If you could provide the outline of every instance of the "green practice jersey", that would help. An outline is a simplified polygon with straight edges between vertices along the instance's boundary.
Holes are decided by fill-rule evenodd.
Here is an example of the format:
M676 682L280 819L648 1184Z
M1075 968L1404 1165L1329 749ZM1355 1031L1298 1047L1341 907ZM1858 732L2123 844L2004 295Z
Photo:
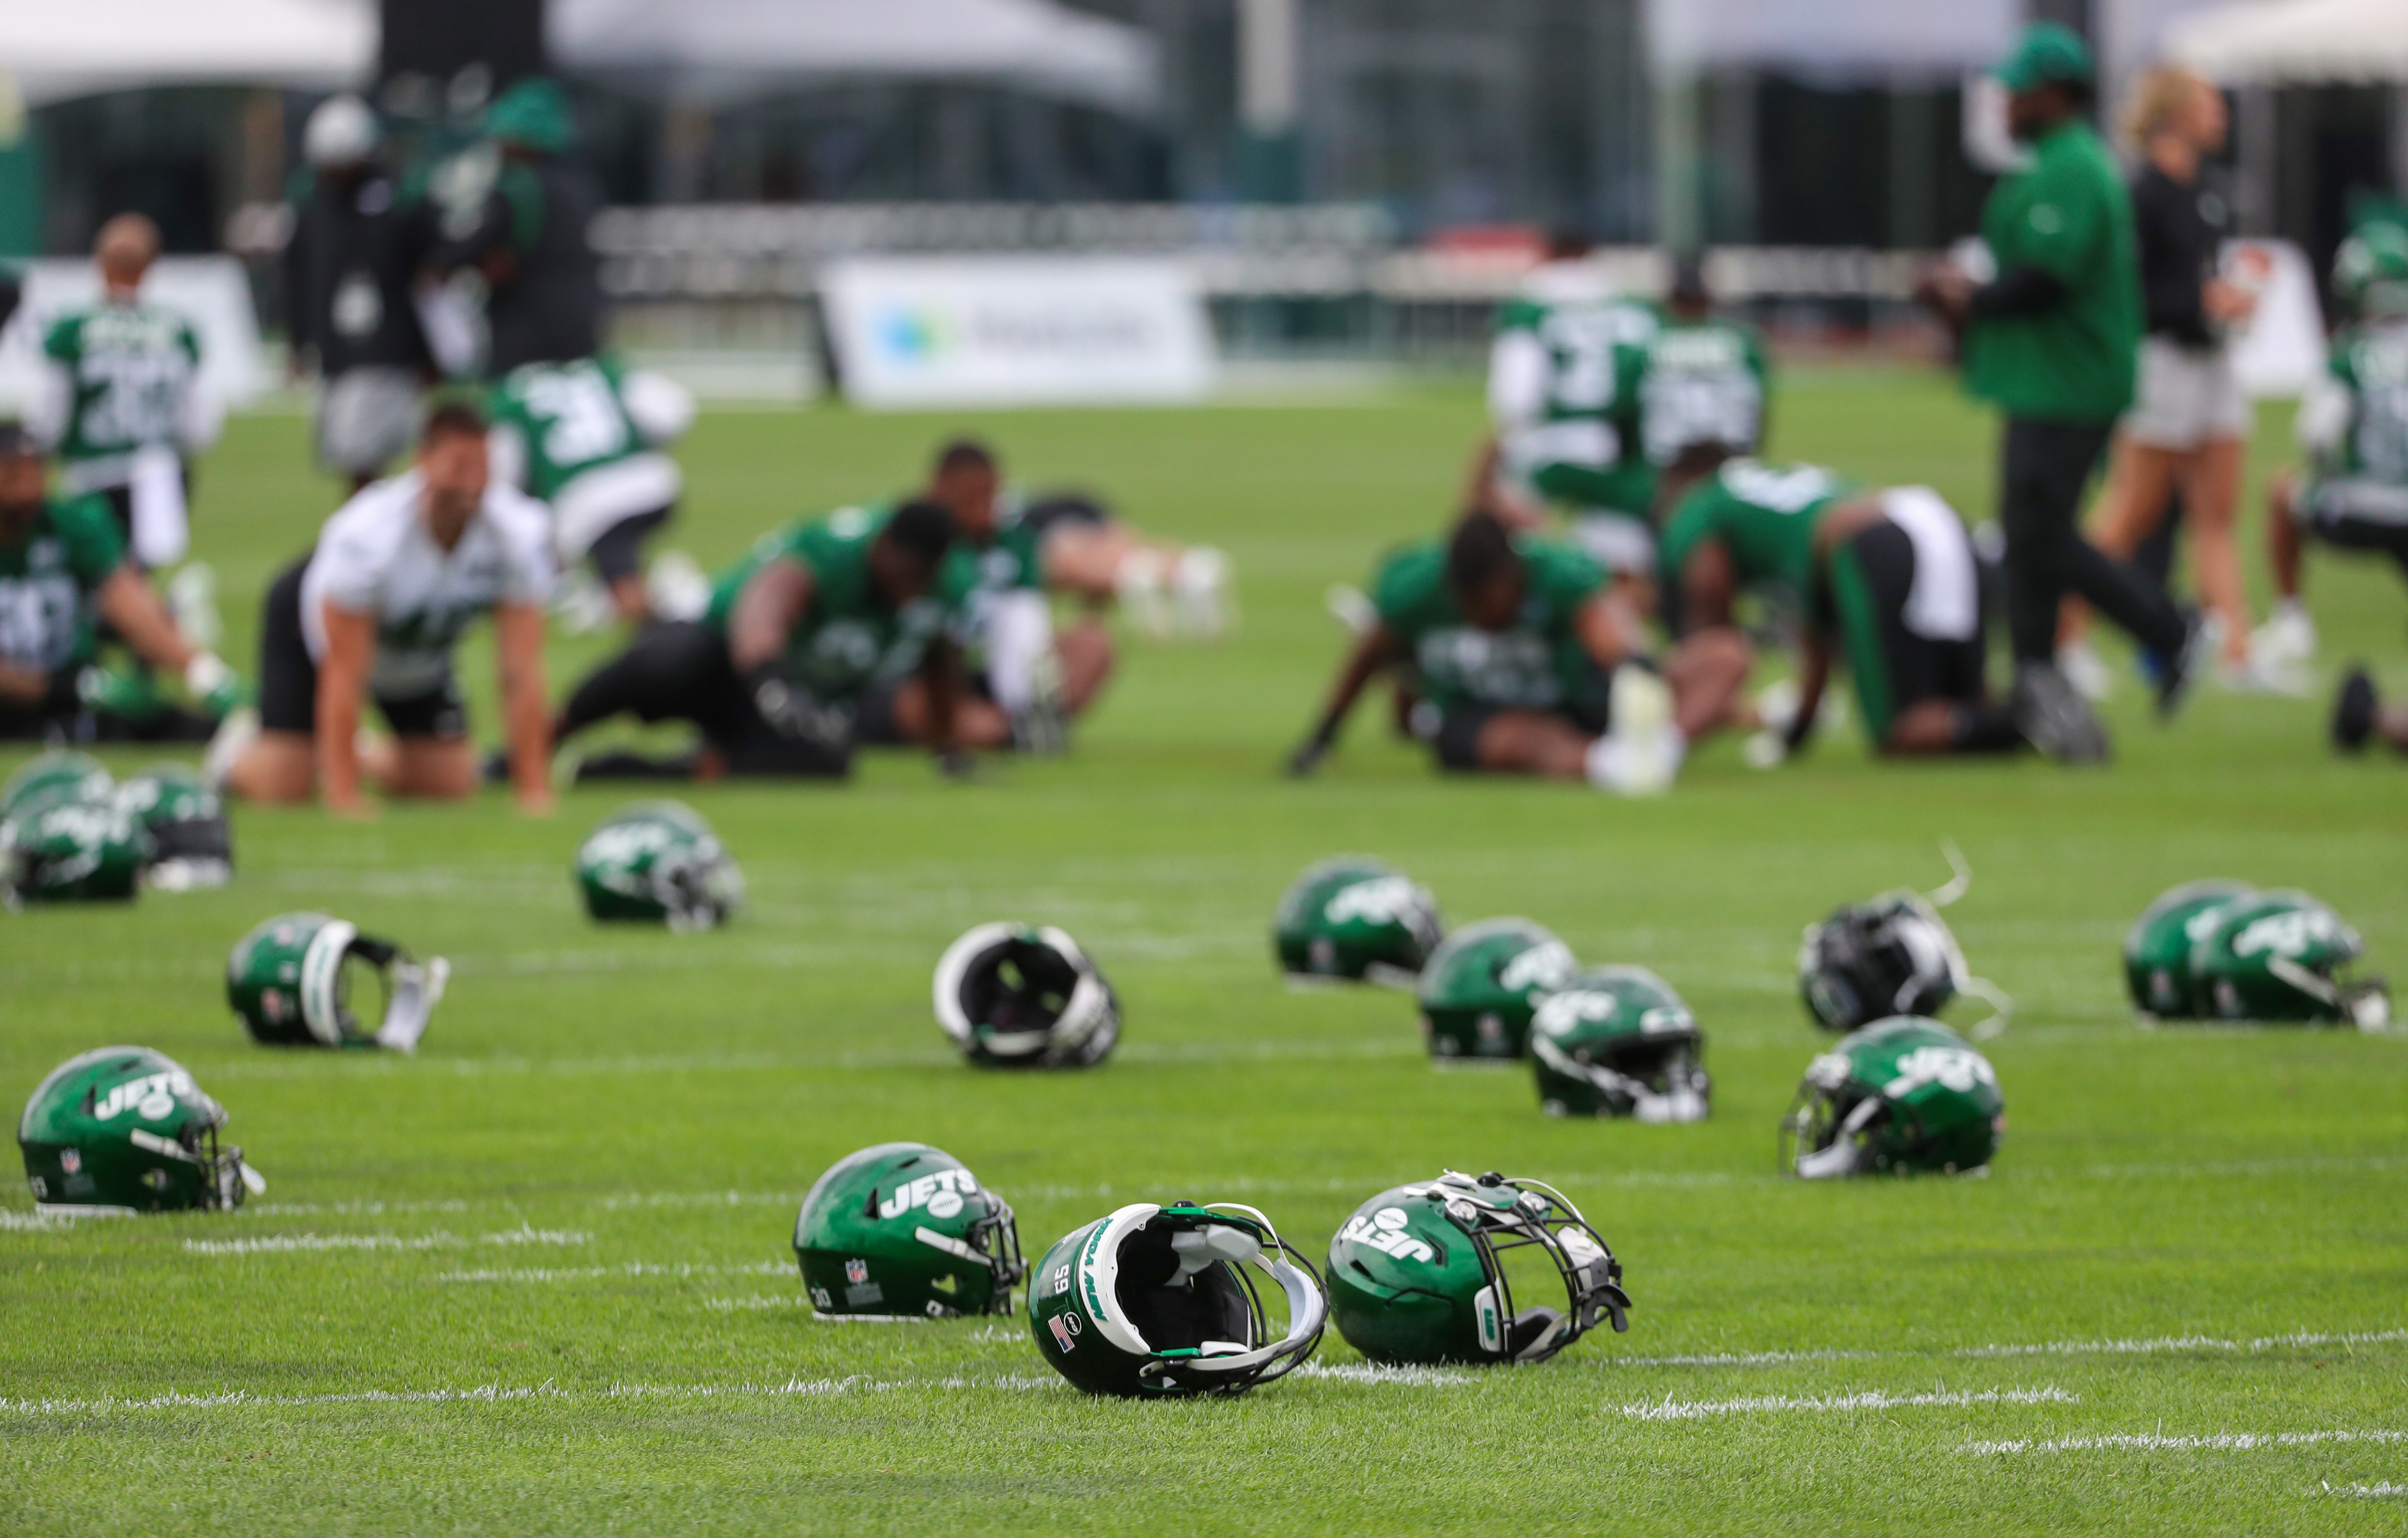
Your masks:
M1525 298L1510 302L1500 309L1491 364L1490 404L1507 472L1548 498L1580 510L1607 510L1644 516L1653 494L1653 477L1640 444L1641 386L1659 321L1648 307L1623 300L1552 302Z
M1854 488L1827 469L1806 465L1773 467L1753 460L1730 462L1685 494L1667 522L1658 546L1665 582L1676 586L1689 556L1707 539L1718 539L1727 549L1739 585L1784 584L1799 597L1808 593L1813 570L1814 530L1823 514Z
M122 563L126 553L113 516L101 499L90 497L47 503L22 539L0 542L0 660L14 667L48 672L89 660L94 648L95 596L100 586Z
M1667 321L1649 344L1640 392L1643 447L1650 464L1666 467L1692 445L1721 444L1743 453L1754 453L1760 441L1769 390L1770 368L1761 340L1752 326L1707 319L1699 322Z
M538 499L552 502L567 483L584 473L626 461L649 449L622 398L623 372L614 359L591 358L564 363L532 363L509 371L492 392L491 413L494 426L515 429L524 445L525 488Z
M188 393L197 376L200 350L196 333L188 322L172 311L144 304L104 303L65 315L52 325L42 342L45 355L67 373L71 390L58 444L69 484L82 490L123 482L125 461L137 450L155 444L177 444Z
M716 584L706 622L724 633L743 587L761 568L780 558L792 558L811 573L812 588L808 607L788 638L785 660L789 672L824 701L848 700L917 668L929 642L957 625L976 582L976 567L958 546L949 554L930 593L898 609L878 597L870 579L869 549L893 511L886 505L844 510L817 521L795 521L763 537Z
M2318 479L2360 481L2408 488L2408 320L2392 320L2346 328L2334 338L2326 376L2310 393L2300 412L2298 430L2303 445L2312 452Z
M1375 577L1371 593L1382 624L1419 666L1423 696L1443 708L1458 704L1530 709L1557 709L1583 703L1597 675L1597 665L1576 633L1579 611L1603 591L1604 573L1584 554L1567 544L1524 537L1515 542L1523 558L1527 584L1524 608L1509 630L1484 631L1467 624L1446 580L1446 549L1441 541L1425 539L1388 558Z

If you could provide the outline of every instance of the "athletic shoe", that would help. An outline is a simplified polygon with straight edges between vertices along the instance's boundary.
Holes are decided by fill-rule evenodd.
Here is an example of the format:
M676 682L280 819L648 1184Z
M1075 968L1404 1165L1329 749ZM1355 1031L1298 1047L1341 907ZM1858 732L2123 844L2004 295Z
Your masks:
M1039 654L1030 668L1031 696L1025 704L1009 716L1013 748L1023 755L1053 756L1067 751L1067 717L1062 708L1060 669L1056 655L1050 648Z
M2353 754L2362 751L2372 735L2379 699L2369 671L2361 665L2353 667L2344 680L2337 696L2330 726L2331 740L2338 751Z
M1182 632L1192 637L1214 638L1234 626L1228 596L1231 564L1225 553L1211 547L1197 546L1184 551L1174 564L1170 576L1175 622Z
M1673 722L1673 702L1670 687L1653 671L1627 664L1614 671L1612 687L1612 728L1591 746L1587 762L1587 777L1594 787L1627 797L1655 796L1669 790L1677 773L1682 755L1679 735Z
M1325 593L1325 607L1334 619L1351 633L1358 636L1369 632L1379 622L1378 611L1371 599L1358 588L1343 583L1332 584Z
M2298 664L2277 663L2258 654L2254 648L2248 656L2237 663L2226 659L2219 663L2216 673L2217 687L2227 692L2305 698L2313 692L2306 670Z
M230 712L221 723L205 751L202 772L204 781L212 791L223 793L234 766L258 739L262 730L260 715L255 708L244 706Z
M2314 661L2317 647L2317 633L2312 619L2297 599L2280 601L2267 621L2252 633L2251 653L2253 659L2261 657L2274 665L2302 665Z
M2070 643L2058 648L2056 658L2057 668L2085 700L2094 703L2104 701L2114 693L2114 674L2087 640Z
M645 581L648 606L655 619L673 622L699 620L708 610L713 592L710 577L693 557L680 551L670 550L655 553L647 567Z
M2053 666L2036 663L2019 668L2012 692L2010 708L2015 726L2039 752L2058 762L2076 765L2104 763L2110 755L2110 745L2106 731L2093 710Z
M2206 618L2194 610L2187 616L2185 639L2175 656L2169 659L2158 683L2155 710L2160 721L2170 720L2179 710L2192 683L2209 658L2220 649L2219 626L2211 626Z

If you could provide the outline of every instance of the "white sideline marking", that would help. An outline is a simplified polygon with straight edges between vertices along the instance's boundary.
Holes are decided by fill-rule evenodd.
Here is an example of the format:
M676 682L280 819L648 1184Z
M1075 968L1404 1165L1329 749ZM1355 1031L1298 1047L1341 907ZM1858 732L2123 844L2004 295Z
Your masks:
M2142 1339L1984 1345L1959 1349L1952 1354L1964 1358L1993 1358L2044 1355L2136 1355L2195 1350L2214 1350L2256 1353L2286 1347L2303 1347L2331 1344L2372 1344L2408 1342L2408 1328L2370 1331L2320 1333L2303 1331L2243 1340L2192 1335Z
M473 1241L442 1230L431 1234L407 1237L390 1234L346 1235L302 1234L224 1240L186 1239L184 1248L190 1253L218 1256L240 1256L280 1253L382 1250L408 1251L466 1246ZM480 1235L475 1242L499 1245L583 1245L591 1237L580 1232L523 1228Z
M957 1376L915 1380L879 1380L854 1375L825 1379L792 1378L781 1384L616 1384L595 1390L566 1389L552 1383L515 1387L489 1385L462 1389L374 1390L308 1395L267 1395L237 1390L208 1395L171 1391L148 1397L76 1400L0 1400L0 1414L34 1416L108 1415L149 1411L242 1407L312 1407L350 1404L398 1404L491 1403L527 1400L582 1401L773 1398L931 1389L989 1389L1021 1391L1064 1387L1059 1378L1013 1375L982 1380Z
M1354 1384L1423 1387L1457 1387L1472 1382L1470 1375L1462 1372L1424 1366L1363 1363L1321 1364L1309 1362L1296 1368L1290 1375L1301 1379L1317 1379Z
M1884 1353L1869 1350L1822 1349L1711 1354L1617 1357L1605 1358L1602 1365L1710 1367L1748 1367L1813 1361L1866 1360L1879 1358Z
M1709 1401L1660 1401L1623 1405L1620 1412L1630 1418L1652 1421L1696 1419L1726 1415L1799 1412L1834 1413L1900 1408L2002 1404L2078 1403L2078 1397L2053 1387L2044 1388L1896 1394L1875 1390L1833 1395L1753 1396Z
M790 1274L796 1270L792 1263L769 1262L732 1266L683 1262L674 1263L629 1262L618 1265L574 1268L488 1269L443 1272L433 1279L439 1283L492 1284L496 1283L552 1283L624 1276L678 1278L746 1274Z
M2408 1496L2408 1486L2384 1481L2373 1484L2357 1483L2342 1487L2335 1487L2327 1482L2322 1485L2328 1494L2359 1498L2378 1498Z
M1957 1450L1971 1457L2098 1450L2174 1450L2243 1451L2342 1443L2398 1444L2408 1441L2408 1430L2338 1430L2304 1432L2252 1433L2229 1432L2194 1435L2169 1435L2158 1433L2118 1433L2058 1438L2042 1441L2027 1439L1970 1443Z
M36 1206L32 1209L0 1208L0 1231L65 1231L85 1218L105 1219L137 1215L127 1210L112 1208L79 1208L64 1211Z
M715 1311L723 1312L764 1310L810 1306L807 1296L797 1293L786 1295L756 1295L706 1299L703 1306Z

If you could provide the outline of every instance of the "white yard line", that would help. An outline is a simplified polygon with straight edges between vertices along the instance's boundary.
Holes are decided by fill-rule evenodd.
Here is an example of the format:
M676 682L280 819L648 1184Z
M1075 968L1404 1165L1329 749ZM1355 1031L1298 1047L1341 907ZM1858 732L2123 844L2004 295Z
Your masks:
M33 1417L97 1416L163 1411L251 1407L310 1407L358 1404L477 1404L535 1400L586 1402L631 1400L766 1399L927 1389L988 1389L1020 1391L1062 1387L1060 1379L1029 1375L887 1380L854 1375L838 1378L792 1378L781 1384L615 1384L597 1389L566 1389L552 1383L511 1388L494 1384L461 1389L373 1390L309 1395L266 1395L236 1390L207 1395L173 1391L144 1397L66 1400L0 1400L0 1415Z
M477 1243L507 1246L527 1245L569 1246L587 1244L591 1236L580 1232L522 1228L466 1238L444 1231L423 1235L309 1233L219 1240L187 1239L183 1247L189 1253L222 1257L337 1251L407 1251L461 1247Z
M2397 1444L2408 1442L2408 1430L2376 1429L2261 1433L2228 1432L2199 1434L2122 1433L2073 1436L2045 1440L2025 1439L1968 1443L1957 1450L1970 1456L2001 1456L2084 1451L2253 1451L2332 1444Z
M1806 1413L1839 1414L1906 1408L1953 1407L1987 1404L2077 1403L2079 1397L2054 1387L2042 1388L1893 1394L1880 1389L1826 1395L1769 1395L1698 1401L1666 1401L1626 1404L1619 1409L1626 1417L1646 1421L1687 1420L1736 1415Z

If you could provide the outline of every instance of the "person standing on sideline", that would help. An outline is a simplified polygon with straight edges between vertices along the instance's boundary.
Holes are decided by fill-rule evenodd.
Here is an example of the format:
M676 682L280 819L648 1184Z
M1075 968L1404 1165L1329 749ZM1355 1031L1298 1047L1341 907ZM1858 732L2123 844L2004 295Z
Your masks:
M2187 620L2162 592L2085 540L2075 525L2083 495L2117 420L2133 402L2142 309L2131 203L2107 145L2084 119L2093 95L2094 70L2087 47L2068 28L2046 22L2028 26L2014 54L1996 72L2009 92L2009 128L2032 151L2029 166L1997 184L1983 213L1983 235L1997 263L1997 276L1984 284L1951 264L1927 274L1918 295L1962 335L1967 384L2005 412L2000 513L2005 542L2008 624L2016 670L2012 699L2017 725L2045 753L2070 762L2100 762L2109 751L2104 728L2053 663L2061 600L2074 591L2167 660L2157 699L2161 715L2175 707L2187 679L2194 619Z
M294 194L294 229L284 253L284 287L294 374L312 359L322 384L315 449L322 463L361 491L409 449L416 428L420 390L433 376L433 362L417 313L412 285L434 235L424 201L408 196L379 159L380 131L373 110L356 95L337 95L318 106L308 121L302 143L308 168Z
M486 317L491 339L484 372L496 381L526 364L575 362L599 352L603 305L598 260L587 235L600 201L589 177L567 156L576 137L569 104L558 85L548 79L531 78L513 84L494 101L485 120L491 151L473 151L474 163L491 176L480 195L447 210L446 242L436 252L435 266L445 274L473 266L487 283Z
M2163 65L2142 77L2127 124L2143 164L2131 183L2146 328L2141 347L2137 402L2119 427L2104 493L2092 517L2092 538L2103 553L2130 560L2166 516L2170 496L2179 492L2192 534L2196 586L2222 648L2221 680L2234 688L2268 688L2272 679L2251 665L2249 619L2234 526L2243 451L2255 419L2234 368L2226 336L2253 313L2255 294L2220 274L2220 252L2232 224L2229 201L2201 165L2225 143L2229 117L2222 94L2211 83L2186 69ZM2060 645L2060 667L2079 684L2085 672L2105 676L2086 640L2087 612L2071 601Z

